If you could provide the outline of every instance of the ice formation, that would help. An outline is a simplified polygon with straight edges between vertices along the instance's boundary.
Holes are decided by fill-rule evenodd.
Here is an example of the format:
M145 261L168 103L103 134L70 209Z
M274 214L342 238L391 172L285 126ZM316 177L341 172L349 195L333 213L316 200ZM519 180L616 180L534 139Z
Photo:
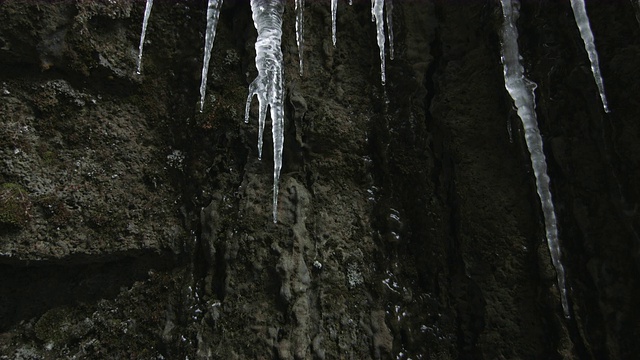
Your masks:
M371 21L376 23L377 33L377 43L379 48L381 65L381 81L384 86L386 80L385 69L385 36L384 25L385 21L384 16L386 11L387 34L389 43L389 49L390 59L394 59L393 35L392 20L392 15L393 5L392 0L371 0ZM334 47L336 44L336 33L337 11L337 0L331 0L332 28L332 40ZM349 1L349 5L352 5L352 1Z
M640 0L630 0L634 8L636 19L640 26Z
M282 155L284 139L284 114L283 57L281 49L282 19L284 8L284 1L258 0L251 0L252 17L258 36L255 44L256 56L255 64L258 71L258 76L249 86L249 92L245 109L245 122L249 121L249 111L253 95L257 96L259 103L258 153L260 159L262 155L263 132L265 125L267 109L269 106L272 125L274 168L273 173L274 182L273 187L273 222L277 222L278 185L282 163Z
M605 94L603 81L600 70L598 55L595 46L593 32L592 34L584 0L571 0L571 6L573 10L574 17L576 22L591 64L591 68L595 82L596 82L603 106L605 112L610 112L607 102Z
M393 28L392 24L393 4L392 0L385 0L385 7L387 26L387 33L389 44L389 56L392 61L394 58L394 41Z
M208 0L207 17L207 23L205 37L204 56L203 60L202 73L200 88L200 111L202 112L204 108L209 63L211 57L211 53L216 33L216 29L221 6L223 0Z
M336 42L336 30L337 10L337 0L331 0L331 4L332 22L332 41L335 48Z
M147 0L146 2L143 20L141 33L139 47L139 51L137 61L136 72L138 75L141 74L141 67L143 52L143 50L147 26L153 4L153 0Z
M381 65L381 82L383 86L386 82L385 67L385 43L384 20L384 0L372 0L372 20L374 20L376 24L377 30L377 42L379 49Z
M304 35L304 0L295 0L296 20L296 38L299 55L299 73L301 77L303 74L303 57Z
M535 98L534 91L537 85L524 76L524 69L520 61L520 56L518 46L518 32L515 24L519 15L519 2L515 0L501 0L504 21L502 29L502 58L504 74L505 87L513 100L524 128L526 145L530 153L532 165L536 181L537 192L540 199L543 212L547 242L551 257L557 276L557 283L561 296L562 307L565 317L570 317L565 280L565 274L561 259L561 251L558 236L557 223L550 188L546 162L543 150L543 142L538 128L535 110Z

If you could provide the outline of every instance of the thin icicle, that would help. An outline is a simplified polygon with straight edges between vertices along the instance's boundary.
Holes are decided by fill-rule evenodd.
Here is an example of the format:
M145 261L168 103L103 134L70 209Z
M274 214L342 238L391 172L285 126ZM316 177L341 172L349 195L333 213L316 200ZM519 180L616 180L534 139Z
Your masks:
M141 33L139 47L139 51L137 61L136 72L139 76L141 73L141 67L143 52L144 43L145 39L148 22L153 4L153 0L147 0L146 2L143 20Z
M332 41L335 48L336 45L336 31L337 11L337 0L331 0L331 4L332 22Z
M303 74L303 58L304 36L304 4L304 0L295 0L296 18L296 38L299 54L299 73L301 77Z
M216 31L222 0L208 0L207 17L207 22L205 38L204 54L202 70L202 74L200 88L200 112L202 112L204 108L208 71L213 44L215 39Z
M635 14L636 19L640 26L640 0L630 0L634 8Z
M520 61L520 56L518 46L518 32L515 24L519 16L519 0L501 0L504 22L502 30L502 58L504 74L505 86L515 104L519 116L524 127L526 144L529 151L536 181L537 192L541 202L544 218L547 242L551 257L557 276L557 283L560 293L563 310L565 317L570 317L565 280L565 274L561 259L561 250L558 237L557 222L549 184L550 180L547 174L547 167L543 149L543 142L538 128L535 110L535 96L534 91L537 85L524 76L524 69Z
M371 21L374 22L375 22L376 18L375 17L375 8L376 0L371 0Z
M603 81L600 70L598 56L594 41L594 37L590 27L589 21L585 5L584 0L571 0L571 4L574 16L576 22L591 64L591 69L600 95L604 110L607 114L610 112L606 98Z
M394 58L394 44L393 23L392 19L393 9L393 0L385 0L385 9L387 25L387 34L389 45L389 56L392 61Z
M381 82L384 86L386 81L385 68L385 44L384 21L383 13L384 11L384 0L372 0L372 12L374 19L376 23L377 33L377 42L379 49L381 65Z
M273 189L273 222L277 223L278 184L282 165L282 156L284 140L284 108L283 104L284 92L283 79L284 75L283 66L283 57L281 49L282 23L282 17L284 9L284 1L260 0L251 0L252 16L258 35L255 46L256 54L256 67L258 71L258 76L250 85L245 110L245 122L249 121L249 111L253 95L258 97L259 107L258 154L261 159L262 153L263 132L265 125L267 107L269 107L272 124L274 166L273 175L274 180Z

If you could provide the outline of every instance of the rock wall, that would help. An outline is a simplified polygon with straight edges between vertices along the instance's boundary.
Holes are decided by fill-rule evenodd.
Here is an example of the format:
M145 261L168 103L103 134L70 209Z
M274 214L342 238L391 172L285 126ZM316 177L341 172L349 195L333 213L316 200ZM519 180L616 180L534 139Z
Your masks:
M633 89L640 86L640 30L631 1L587 2L612 113L604 115L568 2L523 2L519 25L521 53L530 78L538 84L538 113L558 216L573 317L564 319L544 235L543 221L520 123L504 88L500 58L500 3L432 0L394 3L395 60L387 62L387 86L379 85L379 59L369 1L339 2L336 47L332 46L329 3L307 1L305 12L305 76L299 77L292 1L286 5L282 46L286 69L286 131L277 225L271 222L272 151L269 137L265 137L263 161L257 159L257 107L252 108L250 124L242 122L248 84L255 76L254 30L247 1L226 1L220 15L204 112L197 112L206 7L205 1L155 2L149 24L141 77L134 73L144 3L121 0L40 2L8 1L0 2L0 152L0 282L0 354L2 359L116 358L281 359L397 359L632 358L638 351L638 213L640 151L636 151L640 108Z

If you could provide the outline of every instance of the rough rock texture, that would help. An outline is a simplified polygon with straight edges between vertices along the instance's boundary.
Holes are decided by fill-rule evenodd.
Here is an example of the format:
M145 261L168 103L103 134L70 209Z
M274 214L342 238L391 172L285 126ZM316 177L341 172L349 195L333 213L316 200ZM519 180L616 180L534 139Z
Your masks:
M501 16L499 2L415 1L394 3L395 60L387 62L387 86L380 87L378 50L368 1L339 2L337 46L331 44L331 16L328 3L307 1L305 12L305 76L299 77L292 0L286 6L282 46L286 69L286 130L277 224L271 223L271 140L266 138L264 160L257 160L257 109L254 105L249 125L241 121L248 83L255 77L253 45L256 37L247 2L226 0L220 15L204 112L196 112L206 9L205 1L156 1L150 18L141 77L134 72L144 2L119 1L5 1L0 3L0 279L0 359L254 359L627 359L639 353L639 249L640 153L639 149L640 28L630 1L587 2L612 114L604 115L568 2L523 2L519 25L521 50L528 76L538 84L538 113L559 221L572 313L570 320L563 317L522 129L503 84L498 32Z

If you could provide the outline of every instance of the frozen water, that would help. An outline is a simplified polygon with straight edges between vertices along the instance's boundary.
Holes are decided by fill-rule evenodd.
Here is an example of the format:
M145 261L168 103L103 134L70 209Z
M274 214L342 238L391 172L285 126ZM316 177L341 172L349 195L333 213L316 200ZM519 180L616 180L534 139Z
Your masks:
M202 113L204 107L209 64L213 45L215 39L217 23L219 18L220 8L223 0L208 0L207 17L207 23L205 37L204 56L203 60L202 73L200 88L200 110Z
M139 51L137 61L136 72L138 75L141 74L141 67L143 52L144 44L148 22L153 4L153 0L147 0L146 2L143 20L141 33L139 47Z
M505 86L516 106L518 115L522 122L525 133L525 141L530 154L532 166L536 181L537 192L541 203L544 219L547 242L551 257L557 276L557 283L561 296L562 307L566 317L570 317L565 280L565 274L561 259L561 250L558 236L557 221L552 200L545 156L543 150L543 143L538 127L535 109L535 96L534 91L537 85L524 76L524 69L521 63L518 45L518 32L515 24L519 16L519 2L515 0L501 0L504 22L502 30L502 57Z
M262 158L262 151L263 133L265 125L267 108L269 108L272 124L273 150L274 163L273 176L274 181L273 188L273 221L277 223L278 184L282 165L282 155L284 140L284 112L283 57L281 49L282 19L284 8L284 1L256 0L251 0L252 18L258 34L255 46L256 54L255 64L258 71L258 76L250 85L245 110L245 122L248 122L250 105L254 95L258 97L259 105L258 155Z

